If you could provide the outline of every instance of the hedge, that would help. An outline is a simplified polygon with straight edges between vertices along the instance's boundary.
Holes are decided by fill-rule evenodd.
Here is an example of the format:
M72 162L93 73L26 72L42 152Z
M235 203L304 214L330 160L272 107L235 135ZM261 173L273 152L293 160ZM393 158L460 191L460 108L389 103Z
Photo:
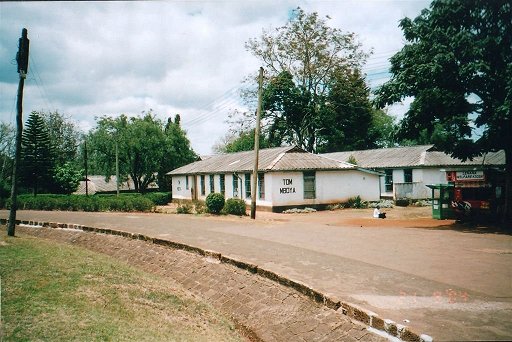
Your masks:
M130 195L112 196L99 196L69 195L18 195L18 209L25 210L40 210L85 211L89 212L108 211L113 211L130 212L134 211L145 212L151 211L155 206L154 202L145 196ZM10 209L11 199L6 200L6 207Z

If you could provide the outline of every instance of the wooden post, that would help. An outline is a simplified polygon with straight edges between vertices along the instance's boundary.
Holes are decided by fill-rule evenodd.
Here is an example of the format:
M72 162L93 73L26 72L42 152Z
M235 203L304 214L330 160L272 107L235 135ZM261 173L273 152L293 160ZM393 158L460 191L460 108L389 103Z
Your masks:
M17 185L20 166L21 156L22 124L22 115L23 93L24 83L28 70L29 48L29 40L27 37L27 29L23 27L22 36L19 40L19 49L16 58L18 66L19 79L19 83L17 97L16 133L15 144L15 156L13 166L11 193L11 207L9 217L8 228L7 230L8 236L15 236L15 229L17 205L17 199L18 189Z
M260 122L261 114L262 90L263 73L263 69L261 66L259 71L258 88L258 98L257 113L255 132L255 140L254 145L255 157L253 175L252 179L253 181L252 185L251 200L251 219L255 219L256 213L257 186L258 178L258 170L259 148Z

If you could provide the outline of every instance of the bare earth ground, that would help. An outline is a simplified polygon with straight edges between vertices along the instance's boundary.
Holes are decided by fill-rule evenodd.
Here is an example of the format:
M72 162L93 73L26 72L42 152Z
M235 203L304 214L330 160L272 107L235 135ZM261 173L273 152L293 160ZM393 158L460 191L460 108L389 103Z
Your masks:
M216 251L229 256L249 262L307 284L317 289L375 312L381 316L411 327L416 332L429 334L436 340L512 340L512 238L509 233L486 227L454 224L452 220L433 220L430 207L386 208L388 220L372 219L370 209L328 211L305 214L278 214L259 211L255 221L247 217L125 213L83 213L18 211L18 218L58 222L75 223L141 233ZM172 206L160 209L167 212L173 210ZM7 217L7 212L1 212L0 217Z

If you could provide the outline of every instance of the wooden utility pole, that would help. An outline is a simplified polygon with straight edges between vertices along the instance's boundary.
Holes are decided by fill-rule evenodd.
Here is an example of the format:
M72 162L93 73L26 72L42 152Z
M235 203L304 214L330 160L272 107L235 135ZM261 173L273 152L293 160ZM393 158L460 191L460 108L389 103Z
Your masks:
M115 152L116 161L115 159L116 165L116 196L119 196L119 191L120 193L119 186L119 154L118 147L117 136L116 134Z
M84 158L85 176L85 182L86 196L88 196L88 157L87 144L87 140L85 137L84 142Z
M263 68L261 66L259 71L258 88L258 102L256 115L255 140L254 144L255 158L253 174L253 178L251 198L251 219L255 219L256 213L257 186L258 178L258 171L259 149L260 121L261 114L262 92L263 72Z
M16 135L15 142L15 155L13 168L11 194L11 206L8 225L8 236L15 236L15 229L17 205L17 199L18 189L17 184L21 158L22 121L23 88L25 79L28 72L29 48L29 40L27 37L27 29L23 27L22 36L19 40L19 49L16 57L17 63L17 70L19 74L19 83L17 97Z

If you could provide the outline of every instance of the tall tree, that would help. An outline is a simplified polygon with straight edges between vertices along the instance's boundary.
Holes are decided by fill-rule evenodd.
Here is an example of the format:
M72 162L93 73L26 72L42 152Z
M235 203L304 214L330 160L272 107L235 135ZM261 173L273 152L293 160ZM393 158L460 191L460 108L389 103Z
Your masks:
M321 153L356 150L372 148L376 147L377 137L380 133L377 129L372 131L372 137L369 133L374 124L373 117L373 109L369 97L370 91L361 75L357 69L352 71L339 68L334 72L327 96L324 104L319 112L319 117L317 125L320 129L317 135L317 151Z
M512 169L512 98L512 2L505 0L436 0L414 20L405 17L400 23L407 44L391 58L391 79L377 91L376 103L382 106L400 101L409 96L415 97L401 124L400 135L406 138L414 137L425 128L430 136L436 129L441 133L440 147L463 160L486 152L505 149L507 182L505 210L509 219L512 215L510 202Z
M213 147L214 151L218 153L231 153L245 151L249 151L254 150L255 136L255 131L253 128L252 130L244 131L233 133L234 132L229 133L220 141ZM259 139L259 147L262 149L280 146L278 145L271 145L267 138L262 134L260 134Z
M14 146L15 132L14 128L10 125L4 123L0 123L0 197L8 197L10 194L10 179L12 175L12 170Z
M38 194L39 190L51 190L53 183L53 172L55 164L54 151L47 128L41 116L36 112L32 112L26 122L26 127L23 132L22 138L21 161L21 173L22 183L27 187L31 189L34 195Z
M164 135L165 139L164 144L165 151L160 163L160 167L158 171L158 183L161 190L170 191L167 176L166 178L166 173L174 169L195 161L198 157L191 147L190 142L186 135L186 132L182 129L180 116L178 113L175 117L174 123L171 118L169 118L164 130Z
M259 59L266 71L266 82L262 117L263 129L267 131L270 141L277 140L295 144L313 153L317 149L318 135L322 129L320 117L324 107L334 75L341 70L350 71L360 69L369 55L362 50L353 33L345 33L338 29L327 25L328 16L324 20L316 13L307 14L299 6L287 24L274 30L264 31L259 38L250 39L246 44L246 49ZM246 92L246 97L250 100L254 98L254 94Z
M129 118L124 114L116 118L105 116L98 119L96 128L88 134L88 147L91 172L98 172L103 174L108 178L115 174L115 152L117 143L119 155L119 169L121 181L132 178L136 192L145 192L150 184L160 179L163 183L163 174L175 168L195 159L195 154L190 148L188 140L179 126L179 117L176 123L168 123L166 128L161 120L157 119L153 113L149 111L141 116Z
M56 164L62 166L65 164L71 162L78 162L78 149L81 142L82 133L77 126L71 119L70 117L57 111L52 112L39 112L39 114L42 118L48 130L49 135L56 152Z

